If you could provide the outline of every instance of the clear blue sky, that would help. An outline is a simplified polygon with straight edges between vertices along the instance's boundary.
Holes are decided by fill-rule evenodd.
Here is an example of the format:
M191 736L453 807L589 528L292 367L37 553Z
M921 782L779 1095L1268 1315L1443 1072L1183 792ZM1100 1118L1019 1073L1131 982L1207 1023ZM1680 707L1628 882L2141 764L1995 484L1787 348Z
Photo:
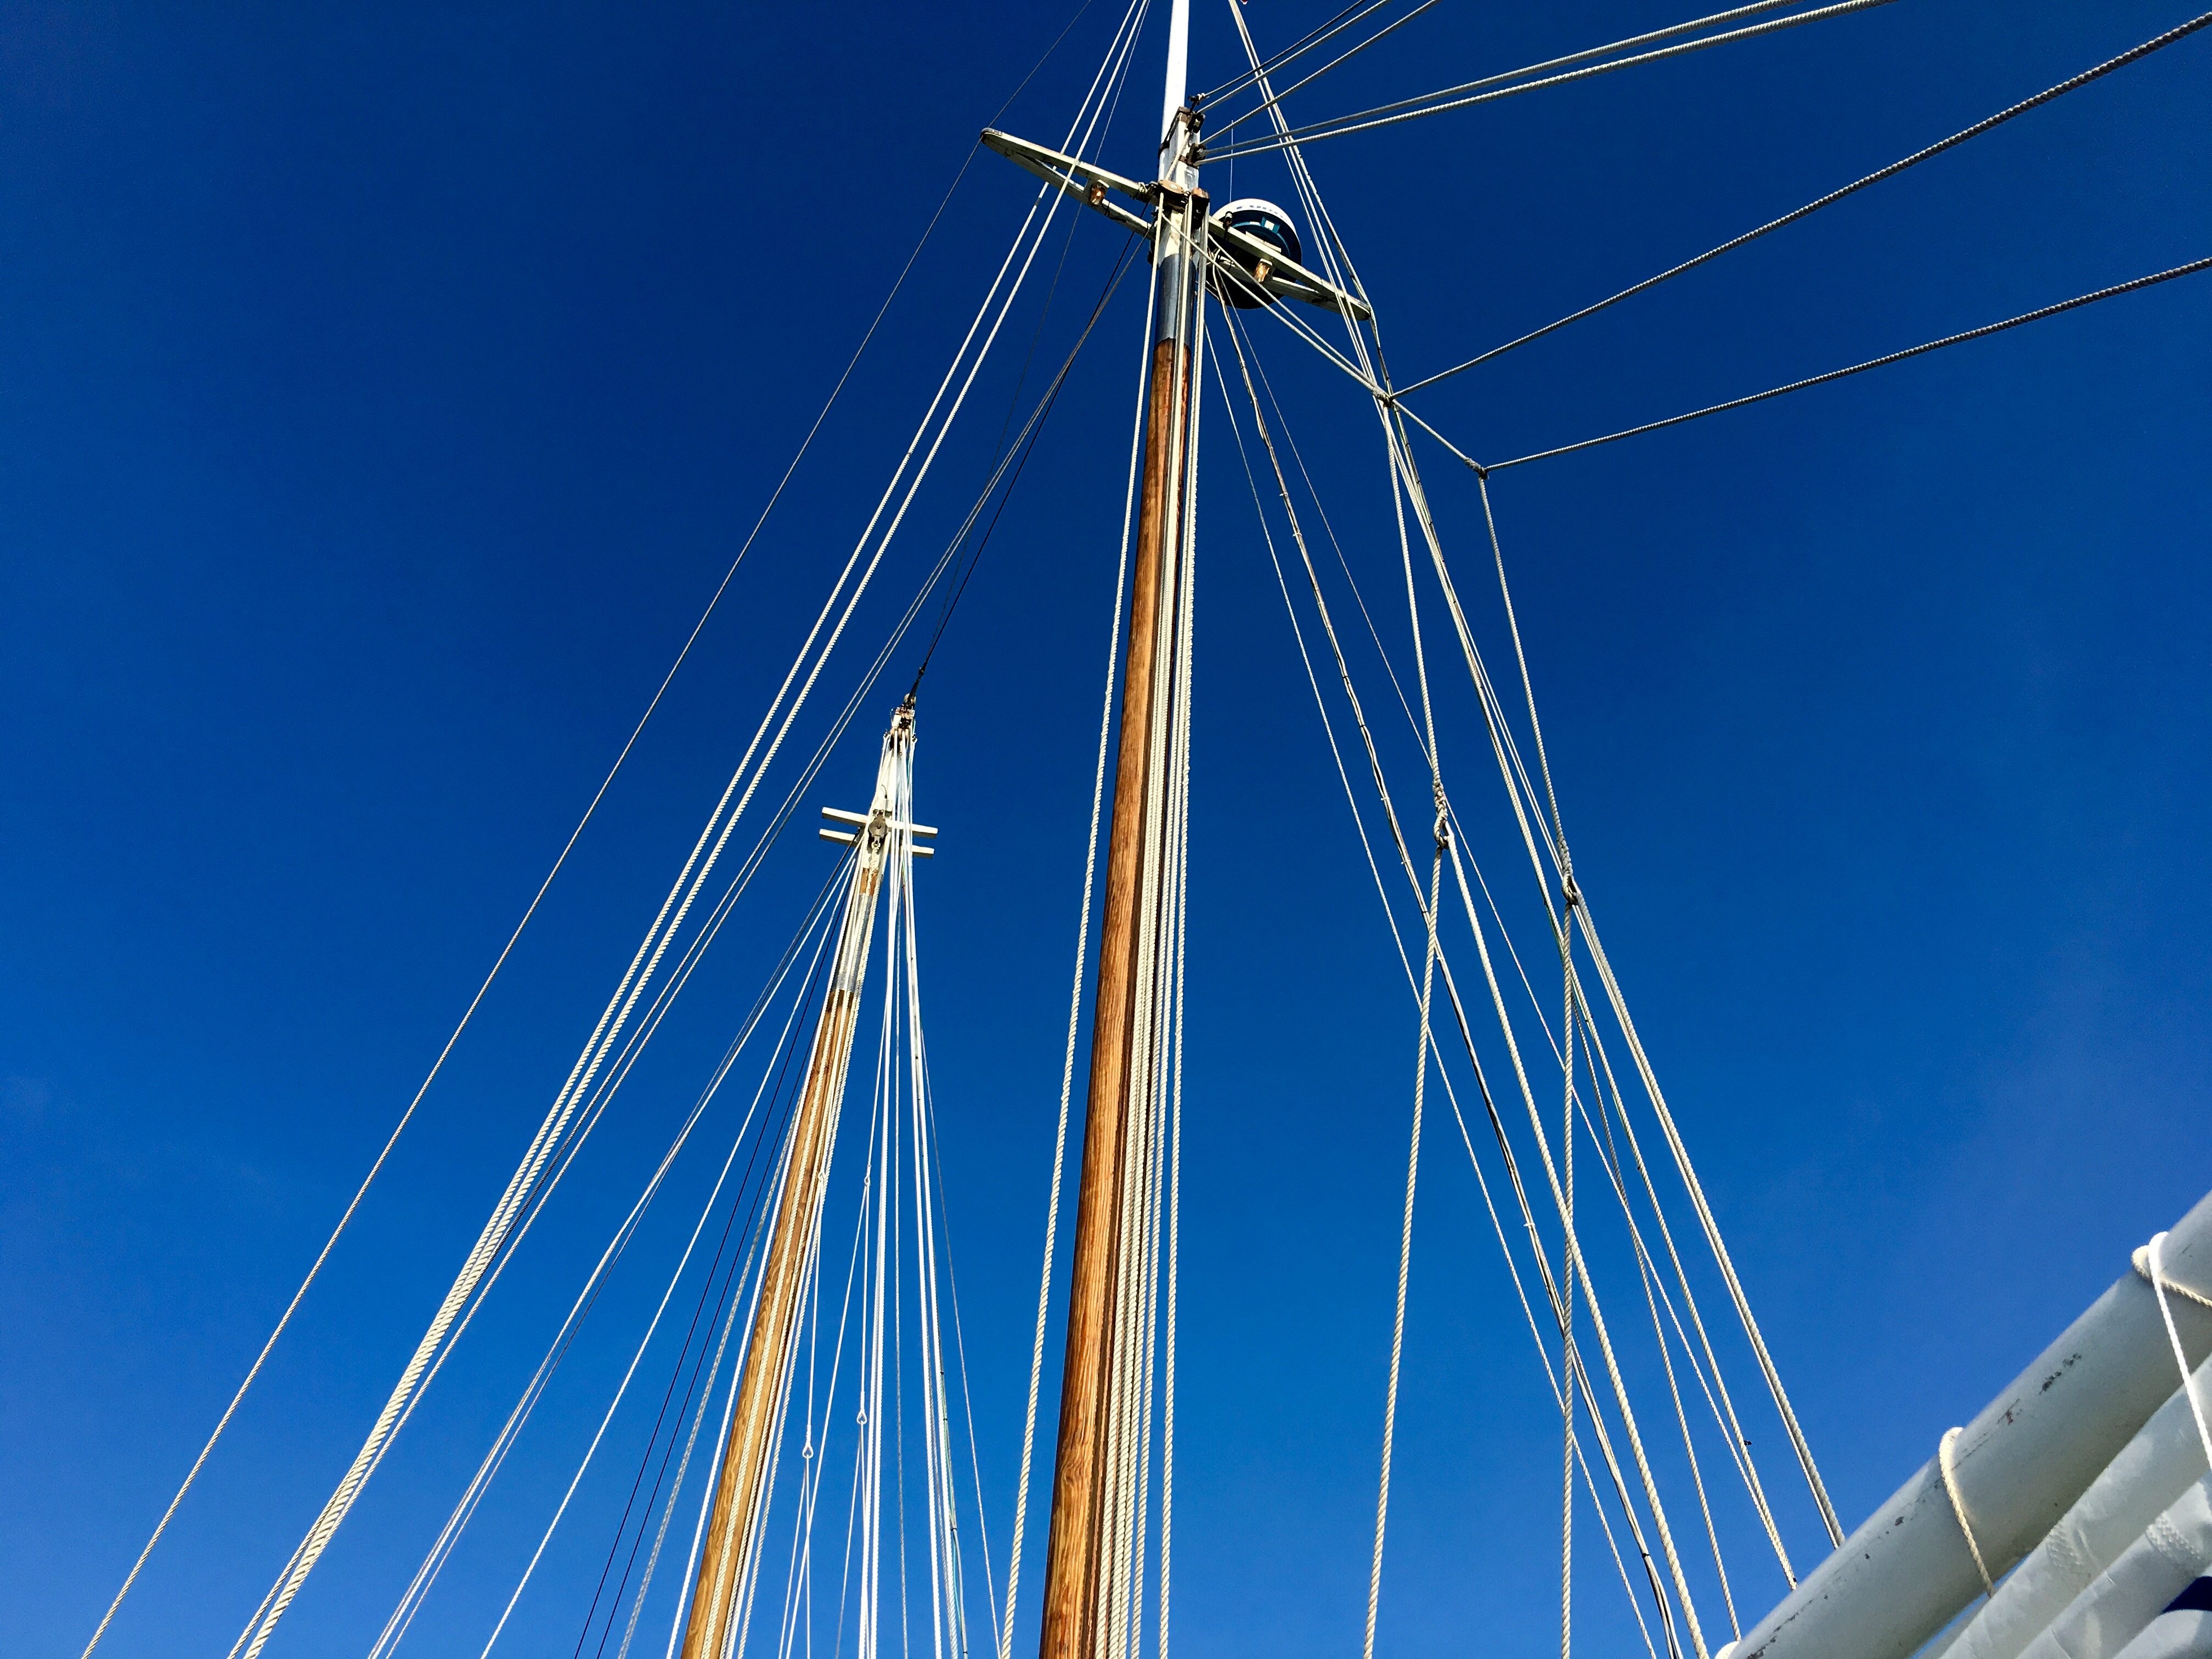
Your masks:
M24 5L0 21L0 1609L23 1655L73 1655L718 580L966 151L1066 19L1062 10ZM1583 883L1847 1523L1856 1523L2209 1186L2207 823L2212 822L2212 276L2183 282L1768 406L1499 477L1493 494ZM1223 425L1209 416L1191 951L1176 1644L1186 1655L1344 1655L1359 1638L1413 1042L1401 989ZM1021 179L977 160L819 447L111 1638L119 1656L220 1652L350 1455L723 780L1017 219ZM1312 162L1381 308L1401 380L1522 331L1845 181L2182 20L2166 3L1925 0L1316 149ZM995 1540L1004 1551L1138 322L1130 295L1079 368L932 670L921 718L923 816L945 828L922 922L951 1205ZM2202 35L1656 295L1425 398L1425 412L1495 458L1753 391L2212 252L2212 34ZM1460 1155L1432 1138L1416 1262L1382 1649L1401 1654L1547 1651L1556 1638L1557 1428ZM593 1156L371 1490L280 1638L285 1655L358 1655L471 1465L614 1215L749 1000L822 863L794 836L634 1080ZM409 1650L474 1654L658 1285L641 1265L611 1293ZM1309 118L1676 21L1686 8L1632 0L1536 9L1449 3L1316 88ZM1392 574L1371 419L1284 338L1262 337L1361 580ZM878 635L987 470L1042 287L1032 291L861 624ZM526 1604L519 1643L565 1652L610 1514L596 1510ZM1004 120L1044 138L1061 131L1108 20L1095 9ZM1437 509L1464 584L1491 601L1472 479L1426 452ZM1038 362L1062 351L1120 239L1078 230ZM1469 817L1498 807L1455 680L1445 696L1447 761ZM1141 173L1158 69L1148 41L1108 164ZM872 708L814 792L860 805L872 766ZM1779 1591L1739 1516L1730 1537L1747 1613ZM1583 1540L1590 1640L1632 1640ZM1221 9L1201 4L1194 82L1231 72ZM1322 9L1253 6L1263 43L1290 38ZM664 1264L697 1168L640 1252ZM1801 1560L1819 1553L1802 1503L1784 1517ZM1237 193L1283 188L1281 174L1240 163Z

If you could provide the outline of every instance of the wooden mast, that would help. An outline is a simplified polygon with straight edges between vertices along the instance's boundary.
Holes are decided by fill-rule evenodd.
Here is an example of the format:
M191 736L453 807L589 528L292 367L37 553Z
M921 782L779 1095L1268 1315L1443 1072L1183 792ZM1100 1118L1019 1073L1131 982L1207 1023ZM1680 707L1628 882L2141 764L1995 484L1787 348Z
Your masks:
M1158 283L1135 550L1094 1009L1094 1021L1042 1619L1040 1659L1097 1659L1109 1516L1108 1423L1114 1406L1115 1327L1125 1190L1136 1173L1128 1157L1131 1122L1144 1084L1135 1064L1138 1004L1147 978L1139 935L1147 872L1158 872L1168 745L1162 741L1176 678L1177 608L1186 542L1193 359L1207 203L1182 155L1195 136L1194 114L1183 106L1188 3L1176 0L1172 15L1153 258Z
M680 1648L684 1659L722 1659L750 1572L775 1437L781 1423L792 1346L804 1306L807 1272L825 1191L869 957L878 895L887 860L910 826L894 822L900 806L897 782L908 763L913 738L912 700L900 707L884 740L872 809L850 837L825 830L831 838L857 842L856 860L807 1073L790 1132L790 1150L720 1468L720 1476Z

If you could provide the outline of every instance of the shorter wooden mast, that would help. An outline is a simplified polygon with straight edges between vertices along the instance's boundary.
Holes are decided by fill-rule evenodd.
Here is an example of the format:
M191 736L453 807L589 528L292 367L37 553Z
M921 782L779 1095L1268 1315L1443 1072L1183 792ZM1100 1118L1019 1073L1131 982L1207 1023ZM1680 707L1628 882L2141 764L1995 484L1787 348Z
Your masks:
M753 1562L777 1432L781 1424L793 1349L827 1183L869 958L878 897L886 862L915 829L896 820L915 735L912 699L899 707L884 743L871 811L850 836L858 850L805 1084L790 1131L789 1149L714 1495L680 1649L684 1659L720 1659L726 1650Z

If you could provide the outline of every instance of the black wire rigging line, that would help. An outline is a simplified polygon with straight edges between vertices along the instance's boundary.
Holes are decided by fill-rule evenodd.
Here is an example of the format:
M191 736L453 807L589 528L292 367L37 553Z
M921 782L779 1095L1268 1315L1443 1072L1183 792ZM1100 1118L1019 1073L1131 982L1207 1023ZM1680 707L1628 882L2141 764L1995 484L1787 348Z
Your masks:
M1298 56L1326 41L1386 3L1389 0L1369 0L1369 3L1346 7L1323 23L1244 72L1190 100L1194 107L1203 107L1240 92Z
M2046 103L2212 25L2212 12L2207 12L1946 137L1718 246L1574 313L1399 390L1401 397L1496 358L1696 268L1983 134Z
M1838 0L1837 3L1686 42L1485 91L1471 88L1514 80L1550 66L1540 65L1337 118L1218 149L1199 147L1199 159L1221 160L1365 131L1605 74L1893 3L1889 0ZM1660 32L1663 36L1679 33L1736 14L1726 14ZM1743 12L1769 9L1781 0L1762 0ZM1596 49L1581 57L1598 56L1619 47Z
M1423 0L1420 4L1279 92L1275 93L1256 106L1234 117L1220 129L1224 133L1281 103L1285 99L1376 43L1433 7L1439 0ZM1764 3L1783 3L1785 0L1764 0Z
M1762 402L1796 391L1828 383L2082 307L2094 303L2212 268L2212 256L2107 287L2000 321L1939 338L1917 346L1752 394L1603 435L1486 465L1472 459L1401 404L1397 406L1479 476L1486 477L1500 470L1594 447Z

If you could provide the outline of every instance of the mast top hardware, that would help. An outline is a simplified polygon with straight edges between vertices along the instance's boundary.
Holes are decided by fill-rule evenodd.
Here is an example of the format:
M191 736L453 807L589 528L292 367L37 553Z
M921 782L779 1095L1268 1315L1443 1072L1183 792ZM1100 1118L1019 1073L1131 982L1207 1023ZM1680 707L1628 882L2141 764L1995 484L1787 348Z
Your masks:
M1219 224L1271 249L1255 258L1243 240L1228 246L1228 255L1243 276L1241 281L1224 271L1216 271L1212 283L1216 294L1226 303L1241 309L1256 309L1267 302L1263 284L1285 264L1295 267L1303 254L1299 239L1289 215L1276 204L1261 198L1250 198L1231 202L1218 211Z
M823 817L835 824L851 826L846 829L820 828L817 833L822 840L842 845L854 845L860 834L878 826L885 831L894 827L907 829L916 842L937 836L937 828L902 823L895 823L886 810L870 814L825 806L820 809ZM915 856L921 858L933 857L933 848L916 844L911 849Z
M1251 276L1251 287L1272 299L1293 299L1364 322L1372 316L1365 302L1299 263L1300 246L1286 216L1270 204L1246 199L1208 215L1208 238ZM980 137L985 145L1132 233L1152 235L1154 219L1121 204L1125 201L1155 210L1166 186L1161 181L1139 182L1080 159L995 130L985 130ZM1258 234L1241 222L1252 207L1266 208L1289 240L1286 248L1271 234ZM1256 292L1231 302L1254 306L1261 302Z

